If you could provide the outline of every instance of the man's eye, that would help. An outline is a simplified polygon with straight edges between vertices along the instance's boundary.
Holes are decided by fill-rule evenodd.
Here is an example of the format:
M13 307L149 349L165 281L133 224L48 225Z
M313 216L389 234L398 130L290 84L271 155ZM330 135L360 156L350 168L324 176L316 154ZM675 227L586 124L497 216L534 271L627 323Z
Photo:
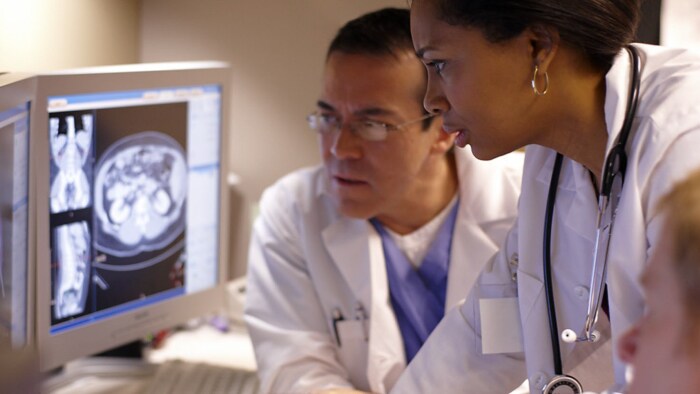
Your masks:
M368 120L366 120L361 123L366 127L383 127L384 125L384 123L376 121Z
M321 123L328 125L332 125L340 123L338 117L333 115L327 114L320 114L319 117Z

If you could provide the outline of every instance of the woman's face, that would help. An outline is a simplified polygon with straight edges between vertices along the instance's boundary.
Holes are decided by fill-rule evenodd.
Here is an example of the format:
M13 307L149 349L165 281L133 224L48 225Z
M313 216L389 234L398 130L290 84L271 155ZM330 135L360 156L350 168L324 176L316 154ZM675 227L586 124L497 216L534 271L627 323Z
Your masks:
M487 160L510 152L525 145L537 142L543 110L535 105L537 99L530 85L534 70L533 47L527 31L512 39L498 43L490 43L479 30L451 25L439 19L433 0L414 0L411 9L411 28L415 50L428 70L428 85L424 103L427 111L443 113L445 132L458 133L455 143L459 146L471 145L474 155L480 159Z

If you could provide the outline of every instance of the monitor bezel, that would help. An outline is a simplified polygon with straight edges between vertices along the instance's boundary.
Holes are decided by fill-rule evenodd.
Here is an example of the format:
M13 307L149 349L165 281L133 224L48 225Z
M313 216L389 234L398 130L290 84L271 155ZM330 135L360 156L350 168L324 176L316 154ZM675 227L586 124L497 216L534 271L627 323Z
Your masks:
M142 64L99 67L64 71L39 75L37 79L37 91L32 120L32 130L36 137L36 152L47 152L36 161L37 210L36 331L40 371L48 371L75 359L98 353L144 337L163 329L175 326L195 317L222 310L225 305L225 285L227 281L228 241L228 196L225 180L228 170L229 105L230 67L224 62L179 62L175 63ZM51 274L49 269L39 269L38 264L46 264L50 261L49 228L49 150L48 103L49 97L106 92L196 86L202 85L221 85L221 155L219 181L219 212L222 219L219 223L219 255L217 284L215 288L181 296L101 320L93 324L55 334L50 334L51 324Z
M29 135L28 148L29 162L28 175L27 236L27 249L26 294L26 315L25 319L26 329L26 339L25 348L35 346L35 323L34 318L36 250L35 201L36 194L35 189L35 163L32 159L35 147L31 115L36 103L36 78L34 74L9 72L0 74L0 112L25 104L30 103L28 116L29 120Z

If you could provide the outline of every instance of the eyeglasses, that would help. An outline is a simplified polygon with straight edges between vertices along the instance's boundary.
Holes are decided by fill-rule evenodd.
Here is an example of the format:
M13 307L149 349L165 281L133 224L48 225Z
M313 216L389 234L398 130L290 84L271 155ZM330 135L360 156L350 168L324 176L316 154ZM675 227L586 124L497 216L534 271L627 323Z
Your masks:
M349 129L354 135L368 141L381 141L385 140L389 133L403 128L406 126L437 116L437 112L423 116L417 119L412 120L396 125L370 120L360 120L346 123ZM315 112L307 116L307 120L311 129L322 134L328 134L340 131L343 126L342 119L333 115Z

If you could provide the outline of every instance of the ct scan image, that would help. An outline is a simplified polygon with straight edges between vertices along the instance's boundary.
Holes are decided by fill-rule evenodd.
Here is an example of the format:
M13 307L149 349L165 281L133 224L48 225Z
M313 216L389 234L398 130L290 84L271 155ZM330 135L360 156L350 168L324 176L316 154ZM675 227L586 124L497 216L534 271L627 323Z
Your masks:
M52 173L51 214L53 267L53 324L111 308L184 286L186 269L185 228L187 190L187 102L153 105L99 109L77 115L73 113L52 114L56 119L65 119L66 137L52 138L51 154L60 157ZM87 129L90 124L90 141L71 130ZM58 155L59 145L69 152ZM58 126L49 125L53 136L55 127L62 128L59 120ZM77 118L82 119L79 127L74 124ZM61 193L54 194L54 183ZM82 152L90 152L84 159ZM87 198L82 194L87 187ZM70 247L72 252L63 251ZM71 129L71 116L74 123Z

